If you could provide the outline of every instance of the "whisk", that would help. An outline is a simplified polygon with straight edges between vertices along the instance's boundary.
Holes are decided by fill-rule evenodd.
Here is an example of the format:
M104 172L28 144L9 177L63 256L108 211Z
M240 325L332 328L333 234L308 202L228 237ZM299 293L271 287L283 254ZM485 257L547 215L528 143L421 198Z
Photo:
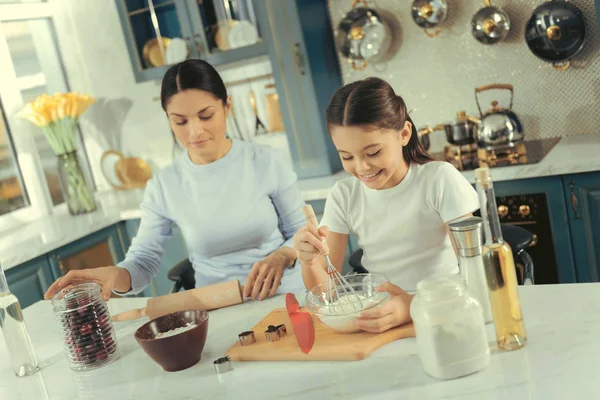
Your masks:
M352 307L352 311L361 311L363 307L360 296L356 292L352 286L337 269L331 262L329 256L329 249L324 238L323 241L323 251L320 253L324 256L327 263L327 272L328 276L327 291L330 308L333 313L344 313L349 310L340 303L340 298L344 297L349 300L348 306ZM318 220L311 205L308 204L303 207L303 213L308 224L318 228ZM342 306L341 311L337 311L337 307L331 305L337 305Z

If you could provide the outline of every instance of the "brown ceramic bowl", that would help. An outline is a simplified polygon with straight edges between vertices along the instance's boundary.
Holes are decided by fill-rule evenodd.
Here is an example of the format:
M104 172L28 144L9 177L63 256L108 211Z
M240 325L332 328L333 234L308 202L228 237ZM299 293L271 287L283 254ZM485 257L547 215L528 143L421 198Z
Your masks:
M148 355L166 371L172 372L187 369L200 361L202 352L206 342L208 326L208 313L203 310L188 310L168 314L149 321L136 330L135 337L137 341ZM190 322L194 322L197 326L184 332L169 337L154 338L157 334L185 326Z

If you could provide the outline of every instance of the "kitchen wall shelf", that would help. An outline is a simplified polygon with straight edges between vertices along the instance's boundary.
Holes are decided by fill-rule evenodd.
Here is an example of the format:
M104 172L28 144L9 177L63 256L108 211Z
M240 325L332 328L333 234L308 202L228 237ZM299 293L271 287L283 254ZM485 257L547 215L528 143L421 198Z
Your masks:
M267 47L260 35L261 28L255 18L253 0L239 0L235 2L218 0L115 0L128 50L134 75L137 82L160 80L171 65L188 58L196 58L203 59L215 66L232 64L267 55ZM215 28L220 17L219 5L228 4L232 18L237 19L243 18L256 28L258 35L258 41L223 50L218 48L214 39ZM176 41L176 45L169 48ZM187 48L187 57L184 49Z

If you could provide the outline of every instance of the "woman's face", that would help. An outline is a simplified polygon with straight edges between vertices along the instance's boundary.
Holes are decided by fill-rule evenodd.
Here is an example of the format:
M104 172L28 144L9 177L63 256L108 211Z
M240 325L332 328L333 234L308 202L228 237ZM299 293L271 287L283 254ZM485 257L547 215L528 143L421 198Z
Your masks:
M187 149L192 161L202 164L213 161L223 156L222 152L228 145L226 138L226 120L231 108L231 101L229 96L225 104L219 99L210 93L205 91L194 89L190 89L179 92L171 97L166 106L166 112L172 129L178 141Z
M403 159L402 149L410 139L412 126L410 122L406 122L404 127L400 131L392 130L370 130L357 126L331 126L331 136L340 156L343 167L347 172L355 176L371 189L388 189L398 184L404 176L407 168Z

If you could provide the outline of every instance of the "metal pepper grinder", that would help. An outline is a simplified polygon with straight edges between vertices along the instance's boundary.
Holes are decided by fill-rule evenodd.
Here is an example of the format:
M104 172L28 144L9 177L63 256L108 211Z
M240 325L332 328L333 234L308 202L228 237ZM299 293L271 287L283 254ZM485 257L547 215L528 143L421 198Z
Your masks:
M485 270L482 257L482 218L473 216L464 218L453 222L449 224L451 235L458 251L459 259L459 269L461 274L466 281L467 287L472 296L478 300L482 307L486 324L493 322L493 318L491 310L491 305L487 283Z

